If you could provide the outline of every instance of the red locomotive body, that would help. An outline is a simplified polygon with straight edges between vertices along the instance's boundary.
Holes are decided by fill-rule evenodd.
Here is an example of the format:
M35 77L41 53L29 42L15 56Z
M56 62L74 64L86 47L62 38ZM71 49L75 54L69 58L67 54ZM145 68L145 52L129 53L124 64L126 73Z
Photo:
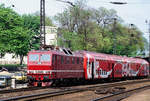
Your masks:
M33 51L29 52L28 57L28 71L29 81L30 85L37 86L46 86L51 85L51 83L57 80L72 79L79 79L84 77L83 62L83 57L79 54L72 54L72 55L68 53L67 56L64 52L51 50L52 51Z
M142 59L125 57L113 55L84 51L77 51L73 53L71 51L65 50L61 51L55 50L51 50L49 51L33 51L29 52L28 57L28 71L29 81L30 85L37 86L47 86L51 84L51 82L76 79L88 80L101 79L113 79L117 78L122 79L120 78L139 77L145 77L149 75L149 65L147 61Z

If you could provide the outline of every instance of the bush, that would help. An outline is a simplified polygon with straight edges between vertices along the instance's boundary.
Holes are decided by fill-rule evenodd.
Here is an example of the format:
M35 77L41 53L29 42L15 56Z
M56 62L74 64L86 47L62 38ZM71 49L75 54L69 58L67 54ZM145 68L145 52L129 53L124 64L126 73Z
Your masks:
M22 68L22 65L16 64L9 64L1 65L0 63L0 69L5 68L9 71L18 71L21 66Z

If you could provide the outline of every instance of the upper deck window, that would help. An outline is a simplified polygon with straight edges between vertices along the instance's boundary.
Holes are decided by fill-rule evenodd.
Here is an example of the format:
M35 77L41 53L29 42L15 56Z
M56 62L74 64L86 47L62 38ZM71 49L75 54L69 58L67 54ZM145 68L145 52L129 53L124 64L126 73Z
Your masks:
M41 57L41 59L39 60L44 61L50 61L50 54L42 54Z
M29 61L39 61L39 55L37 54L30 54L29 57Z

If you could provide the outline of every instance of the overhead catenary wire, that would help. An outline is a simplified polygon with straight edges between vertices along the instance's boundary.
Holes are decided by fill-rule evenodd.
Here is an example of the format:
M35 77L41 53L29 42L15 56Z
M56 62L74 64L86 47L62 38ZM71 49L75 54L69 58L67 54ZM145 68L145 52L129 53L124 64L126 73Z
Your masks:
M150 2L145 2L147 1L143 2L134 2L132 1L128 2L124 0L125 1L112 1L110 0L108 1L96 0L97 1L100 3L107 3L119 5L128 4L150 4Z

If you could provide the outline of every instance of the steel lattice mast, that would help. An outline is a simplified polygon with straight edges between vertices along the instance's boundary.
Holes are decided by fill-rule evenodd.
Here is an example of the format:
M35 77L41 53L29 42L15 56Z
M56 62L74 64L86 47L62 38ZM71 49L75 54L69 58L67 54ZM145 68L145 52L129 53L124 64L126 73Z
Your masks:
M45 0L41 0L40 3L40 49L43 49L43 45L44 47L46 42L45 39Z

